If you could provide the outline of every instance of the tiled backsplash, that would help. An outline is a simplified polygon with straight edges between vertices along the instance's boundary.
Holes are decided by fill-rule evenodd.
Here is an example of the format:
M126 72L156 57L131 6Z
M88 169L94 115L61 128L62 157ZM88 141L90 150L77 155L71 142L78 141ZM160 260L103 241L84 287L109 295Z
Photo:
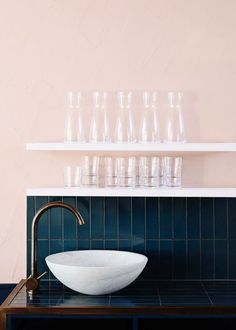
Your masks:
M143 253L149 257L148 264L139 279L236 279L236 198L174 198L138 197L132 198L126 197L27 197L27 255L28 275L30 271L31 222L35 213L41 206L50 201L61 200L77 207L85 221L85 225L79 226L73 216L69 211L59 208L52 209L43 215L38 228L38 269L41 273L47 268L44 259L47 255L65 250L86 249L115 249L126 250ZM44 278L54 278L50 273Z

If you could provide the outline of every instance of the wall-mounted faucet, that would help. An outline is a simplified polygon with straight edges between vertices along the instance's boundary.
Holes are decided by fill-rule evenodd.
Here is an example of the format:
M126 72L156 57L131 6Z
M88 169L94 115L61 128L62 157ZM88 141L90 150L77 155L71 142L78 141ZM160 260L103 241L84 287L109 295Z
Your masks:
M31 274L28 278L26 282L26 287L28 292L32 294L38 289L39 285L39 281L41 277L47 273L45 272L39 276L37 273L37 242L38 234L37 230L38 226L38 223L42 215L49 209L57 207L61 207L67 209L73 213L76 219L80 225L84 225L84 221L80 213L74 207L69 204L63 202L57 201L53 202L50 202L46 204L41 208L38 211L35 215L32 222L32 235L31 240L32 238L31 247Z

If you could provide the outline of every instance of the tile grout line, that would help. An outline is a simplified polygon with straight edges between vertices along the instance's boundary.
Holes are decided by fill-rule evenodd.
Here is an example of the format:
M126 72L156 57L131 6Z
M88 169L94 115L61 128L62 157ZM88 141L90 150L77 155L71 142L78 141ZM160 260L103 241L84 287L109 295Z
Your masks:
M48 213L48 251L50 256L51 252L51 249L50 244L51 246L50 242L51 244L51 208ZM51 275L50 277L50 272L48 272L48 277L50 281ZM47 202L51 201L50 200L49 195L47 198Z
M227 234L226 232L227 236L227 278L228 280L230 276L229 275L229 269L230 271L229 266L229 214L228 210L229 212L228 197L226 200L226 222Z
M171 266L171 279L173 280L175 278L174 273L175 275L174 258L175 260L174 256L175 258L174 251L174 240L175 236L174 227L174 200L172 196L171 199L171 232L172 240L171 240L173 243L171 248L172 252L171 250L172 255Z
M202 243L201 245L202 239L202 233L201 229L202 231L201 223L202 219L201 215L202 201L200 196L199 201L199 250L200 254L199 258L200 274L200 280L202 277Z
M158 206L157 204L158 208L157 210L158 214L157 212L158 218L158 269L160 269L160 253L161 243L160 245L161 241L160 238L161 222L161 215L160 217L161 213L161 205L160 201L161 201L160 197L158 197Z
M90 196L89 198L89 222L90 226L89 239L89 246L90 250L92 248L91 244L92 240L92 227L91 229L92 225L91 217L92 209L91 211L92 205L92 201Z
M117 225L117 249L120 250L120 246L119 242L120 238L119 231L119 197L116 197L116 209Z
M186 231L185 233L186 237L186 241L185 245L186 251L185 258L186 258L185 262L186 272L186 279L188 278L189 274L188 256L188 199L186 196L185 201L185 215Z
M78 224L76 220L76 242L77 242L78 242L79 237L78 236ZM78 197L75 197L75 204L77 211L78 209L78 199L77 201ZM78 251L78 243L77 243L76 243L76 247Z
M64 231L65 225L64 214L64 210L65 209L61 208L62 216L62 242L63 252L64 250ZM64 198L62 195L62 202L64 202Z
M214 304L211 299L202 281L200 282L201 284L201 286L209 301L212 306L214 305Z
M134 242L133 237L133 197L131 197L130 200L130 211L131 209L130 214L131 230L131 251L133 251L133 247L134 243L133 240Z
M146 197L144 197L144 249L146 253L147 247L147 242L146 244L147 240L147 212L146 201Z
M213 197L212 202L212 206L213 210L212 208L213 215L212 213L213 229L213 261L212 259L213 263L213 279L217 278L216 277L216 261L215 263L216 255L216 239L215 241L216 235L215 230L216 226L215 221L215 200Z
M162 305L162 304L160 292L159 287L157 287L157 293L160 305L161 307Z
M105 231L106 227L105 221L106 213L106 197L103 197L103 249L105 249L105 244L106 230Z

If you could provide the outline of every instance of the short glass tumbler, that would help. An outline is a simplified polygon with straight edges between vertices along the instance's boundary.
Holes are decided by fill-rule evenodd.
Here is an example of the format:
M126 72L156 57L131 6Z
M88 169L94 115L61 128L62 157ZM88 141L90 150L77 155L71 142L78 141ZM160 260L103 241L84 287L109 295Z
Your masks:
M72 167L70 166L66 166L64 169L64 187L72 187L73 183Z
M92 186L97 187L99 184L99 157L97 156L86 156L83 158L82 173L82 185L85 186Z
M140 164L139 162L141 177L141 186L144 187L158 187L159 185L159 157L140 157Z
M136 161L135 157L122 157L118 158L117 157L116 163L117 161L118 182L118 185L121 187L126 187L135 188L136 178Z
M164 160L164 182L165 186L172 187L179 187L181 186L182 172L182 157L165 157Z
M117 169L117 165L116 158L110 157L105 157L104 161L105 163L104 175L105 187L117 187L118 183Z

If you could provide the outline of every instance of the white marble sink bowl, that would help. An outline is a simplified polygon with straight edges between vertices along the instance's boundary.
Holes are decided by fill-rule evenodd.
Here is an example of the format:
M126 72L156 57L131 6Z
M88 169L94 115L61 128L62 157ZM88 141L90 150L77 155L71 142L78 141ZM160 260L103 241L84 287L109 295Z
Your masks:
M72 251L53 254L46 257L46 262L50 270L58 280L71 289L84 294L95 295L99 295L108 294L119 290L127 286L137 278L144 268L149 258L141 254L123 251L105 250L85 250L83 251Z

